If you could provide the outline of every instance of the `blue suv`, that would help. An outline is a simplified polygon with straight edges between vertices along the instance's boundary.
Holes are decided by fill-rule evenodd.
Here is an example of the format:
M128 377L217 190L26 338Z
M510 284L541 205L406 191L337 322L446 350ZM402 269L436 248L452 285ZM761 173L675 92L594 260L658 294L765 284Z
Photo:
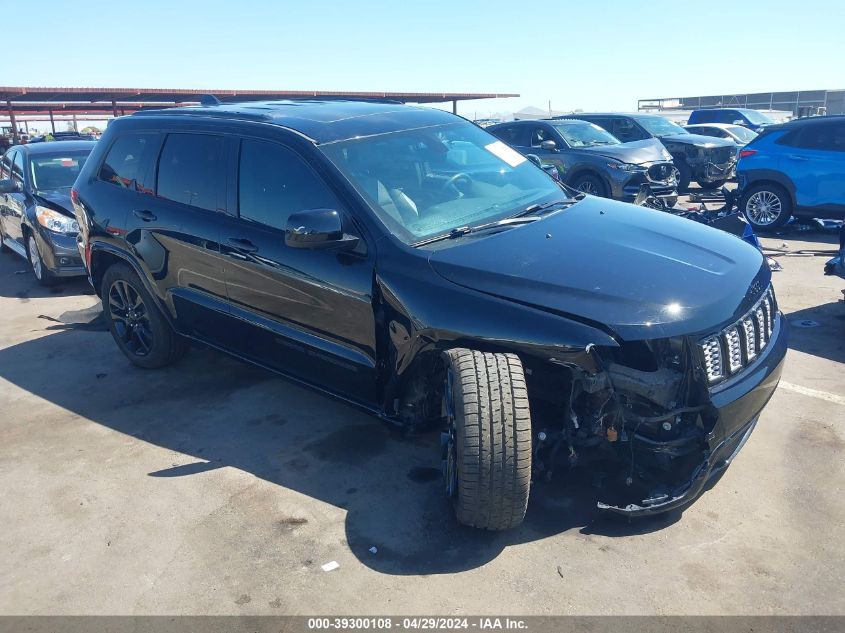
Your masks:
M750 223L757 229L770 229L782 226L793 216L802 217L845 218L845 115L808 118L768 127L741 151L737 169L740 196L740 208Z

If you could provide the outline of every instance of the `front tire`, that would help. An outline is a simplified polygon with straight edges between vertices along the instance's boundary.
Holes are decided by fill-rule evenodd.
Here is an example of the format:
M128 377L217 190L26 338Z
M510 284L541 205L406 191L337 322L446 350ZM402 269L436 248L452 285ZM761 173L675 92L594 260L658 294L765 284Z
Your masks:
M678 182L677 185L677 191L680 193L688 193L689 187L692 177L692 172L688 164L684 160L674 157L673 161L678 172L677 177Z
M790 218L792 214L792 201L787 191L778 185L770 183L763 183L751 187L743 193L740 203L740 209L754 229L771 230L783 226Z
M531 472L532 446L530 410L523 368L520 359L514 354L488 353L465 349L453 349L444 354L446 369L444 401L448 430L445 448L444 471L447 495L452 499L458 523L487 530L505 530L518 526L524 519L529 495Z
M127 358L137 366L148 369L160 368L171 364L183 356L186 350L186 341L174 331L134 271L127 264L115 264L106 270L102 280L101 291L103 311L115 342Z
M27 253L33 273L39 284L45 287L49 287L55 285L59 279L45 266L42 258L34 235L30 233L27 238Z
M598 175L589 173L577 175L573 179L570 184L573 188L587 194L605 198L609 197L608 188Z
M714 181L710 182L706 182L699 180L697 182L701 189L709 191L719 189L725 185L727 181L726 179L721 179Z

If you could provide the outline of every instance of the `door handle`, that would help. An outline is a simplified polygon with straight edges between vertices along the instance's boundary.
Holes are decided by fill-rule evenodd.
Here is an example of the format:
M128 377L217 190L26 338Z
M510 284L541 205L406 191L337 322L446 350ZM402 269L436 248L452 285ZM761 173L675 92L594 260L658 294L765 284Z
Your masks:
M249 253L253 253L259 250L252 242L247 239L239 238L228 238L227 243L234 248L242 252Z
M788 155L788 158L793 160L804 161L808 160L808 158L804 156L798 155Z
M134 210L133 215L145 222L149 222L157 220L157 216L151 212L147 210Z

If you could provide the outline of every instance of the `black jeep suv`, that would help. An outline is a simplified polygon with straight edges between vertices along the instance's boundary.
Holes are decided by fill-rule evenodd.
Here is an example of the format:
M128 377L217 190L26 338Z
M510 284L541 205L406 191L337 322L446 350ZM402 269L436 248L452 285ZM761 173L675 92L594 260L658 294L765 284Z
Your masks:
M79 176L72 195L81 231L79 245L117 345L134 364L151 369L178 360L189 338L203 342L355 404L391 422L411 428L441 425L444 486L461 523L491 529L509 529L523 520L532 478L548 478L559 460L568 468L592 454L615 455L618 469L599 507L630 516L664 511L691 501L741 447L778 383L786 346L785 326L772 293L769 269L758 250L729 234L664 213L585 195L558 184L524 157L477 126L439 110L388 103L329 101L291 101L145 111L113 121Z
M678 171L678 191L686 191L692 179L705 189L715 189L724 185L726 181L733 177L736 163L737 147L731 140L692 134L680 126L659 115L638 113L634 114L608 113L579 113L555 118L578 119L591 122L605 129L624 143L646 139L658 139L669 152Z

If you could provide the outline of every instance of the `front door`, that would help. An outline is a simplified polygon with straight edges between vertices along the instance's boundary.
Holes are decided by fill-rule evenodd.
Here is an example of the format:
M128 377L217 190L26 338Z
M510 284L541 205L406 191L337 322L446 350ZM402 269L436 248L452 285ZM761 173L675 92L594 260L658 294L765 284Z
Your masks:
M281 143L245 138L237 149L236 170L238 217L230 220L221 237L221 249L226 258L226 280L233 321L239 340L237 351L299 379L328 388L353 400L370 404L376 401L375 325L373 309L374 253L362 239L353 251L314 250L288 247L285 243L285 226L291 213L309 209L326 208L338 210L344 218L346 232L363 237L350 216L327 184L298 153Z
M25 254L25 243L22 231L22 221L25 212L27 195L24 191L25 173L23 151L12 148L9 158L10 178L18 183L20 191L4 195L3 205L3 230L10 246L20 254Z

